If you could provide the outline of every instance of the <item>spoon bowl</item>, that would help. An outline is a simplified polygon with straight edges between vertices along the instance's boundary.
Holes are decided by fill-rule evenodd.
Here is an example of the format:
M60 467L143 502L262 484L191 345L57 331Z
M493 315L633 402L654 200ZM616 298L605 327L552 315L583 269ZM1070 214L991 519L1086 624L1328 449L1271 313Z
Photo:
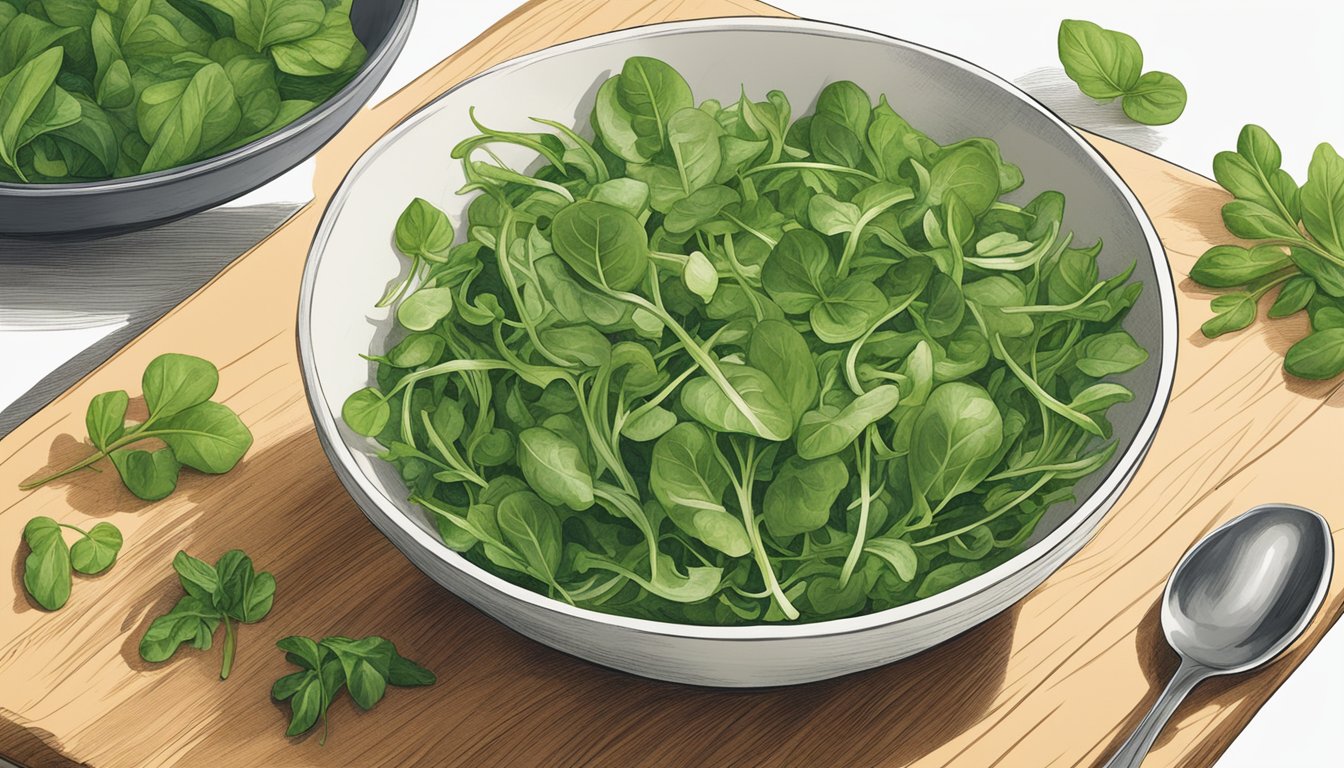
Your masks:
M1327 522L1315 512L1299 507L1275 504L1257 507L1219 528L1193 547L1179 562L1166 588L1162 610L1162 622L1167 641L1183 656L1223 675L1244 671L1271 660L1300 635L1326 596L1332 565L1332 539Z
M1162 603L1162 624L1166 639L1182 658L1180 666L1145 718L1107 764L1107 768L1137 768L1178 705L1195 686L1210 677L1247 671L1274 659L1302 633L1325 599L1333 567L1333 539L1327 522L1318 514L1305 508L1282 504L1257 506L1215 530L1190 549L1178 563L1168 581Z

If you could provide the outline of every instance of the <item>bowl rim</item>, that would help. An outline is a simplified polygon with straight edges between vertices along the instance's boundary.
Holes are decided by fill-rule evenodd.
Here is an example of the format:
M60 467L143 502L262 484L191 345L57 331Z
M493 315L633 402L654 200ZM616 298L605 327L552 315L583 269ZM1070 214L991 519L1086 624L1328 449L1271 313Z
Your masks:
M1167 406L1174 380L1178 335L1174 278L1163 246L1143 206L1109 161L1060 117L1012 83L964 59L933 48L856 27L801 18L734 16L658 23L588 36L548 47L505 61L461 81L394 126L353 165L325 208L302 275L296 332L302 378L321 443L347 489L374 505L389 524L435 559L504 596L567 619L610 625L640 634L712 641L756 641L830 637L856 633L925 616L973 598L1047 558L1070 539L1100 522L1098 511L1129 482L1150 445ZM951 589L903 605L863 615L797 624L764 624L741 626L698 625L635 618L578 607L511 583L474 564L420 527L354 463L354 450L341 436L336 414L327 407L311 341L313 293L322 256L354 181L405 133L435 113L440 102L467 84L505 71L526 67L577 50L627 41L704 31L741 31L815 35L901 47L943 61L979 77L1043 115L1091 159L1126 201L1148 244L1148 256L1153 262L1160 309L1162 347L1156 390L1135 436L1105 479L1053 532L1003 563ZM1080 539L1071 557L1086 539Z
M71 196L93 196L116 193L134 189L152 189L207 174L266 152L323 121L353 99L359 86L372 77L383 60L398 56L416 16L419 0L402 0L401 8L383 40L374 48L352 78L335 94L298 119L275 132L222 154L185 165L145 174L95 181L60 183L25 183L0 182L0 197L57 198Z

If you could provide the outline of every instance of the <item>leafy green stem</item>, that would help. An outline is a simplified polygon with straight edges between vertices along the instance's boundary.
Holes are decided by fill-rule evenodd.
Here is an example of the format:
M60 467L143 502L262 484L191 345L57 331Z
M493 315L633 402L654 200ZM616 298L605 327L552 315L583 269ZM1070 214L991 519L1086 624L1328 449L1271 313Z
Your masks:
M897 306L891 309L873 324L856 340L851 345L845 359L845 370L846 380L852 392L857 396L865 394L857 374L856 364L858 356L863 346L879 328L907 310L919 295L916 291L912 293L907 299Z
M731 479L742 513L754 557L761 572L767 588L786 617L791 620L797 619L800 613L784 593L777 579L764 546L755 514L752 493L757 468L756 441L750 438L744 457L738 449L736 443L733 444L734 450L738 451L741 464L741 480L735 477Z
M236 630L233 623L226 614L223 619L225 634L222 650L222 664L220 674L220 680L227 679L231 672L234 661L236 649Z
M699 343L660 305L654 303L637 294L619 291L609 291L613 296L643 309L659 319L683 344L687 353L699 365L759 435L769 434L769 430L732 385L714 360L702 350Z
M860 471L859 519L854 543L849 552L841 571L840 582L842 588L846 586L854 571L866 540L868 521L871 503L872 434L874 427L870 424L865 431L862 450L855 443L855 452Z
M1033 485L987 516L973 523L911 544L915 547L926 547L965 534L978 527L993 521L1028 499L1056 475L1052 472L1048 472L1036 481Z
M803 169L822 170L840 174L846 174L858 176L875 183L882 181L877 177L860 169L826 163L801 161L785 161L757 166L740 174L745 177L764 172L795 169Z

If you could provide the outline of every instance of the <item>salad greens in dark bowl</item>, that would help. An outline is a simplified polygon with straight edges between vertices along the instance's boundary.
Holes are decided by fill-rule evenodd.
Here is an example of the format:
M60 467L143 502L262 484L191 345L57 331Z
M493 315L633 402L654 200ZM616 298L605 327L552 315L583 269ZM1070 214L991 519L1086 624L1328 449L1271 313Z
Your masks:
M406 41L416 0L0 0L0 215L0 235L94 236L145 227L212 207L250 191L298 164L333 136L371 96Z

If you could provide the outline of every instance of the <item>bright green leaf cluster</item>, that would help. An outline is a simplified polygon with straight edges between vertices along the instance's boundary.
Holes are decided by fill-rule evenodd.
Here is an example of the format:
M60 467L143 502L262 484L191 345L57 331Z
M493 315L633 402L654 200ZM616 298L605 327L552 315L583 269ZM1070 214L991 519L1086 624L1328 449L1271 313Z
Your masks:
M1159 71L1143 72L1143 53L1135 39L1121 32L1105 29L1091 22L1078 20L1063 20L1058 35L1059 57L1067 75L1076 83L1084 94L1099 101L1109 102L1120 97L1124 113L1134 121L1149 125L1164 125L1174 122L1184 112L1188 97L1184 86L1175 76Z
M350 26L351 0L0 0L0 182L62 183L108 179L165 170L221 154L278 131L331 97L353 77L368 56Z
M342 688L347 689L358 706L367 712L382 699L388 685L404 687L433 685L436 681L435 675L420 665L401 656L391 642L380 637L369 637L357 640L343 637L328 637L317 643L308 637L292 636L280 640L276 645L287 654L285 658L302 669L277 680L272 689L271 696L278 701L289 700L292 714L286 736L297 736L310 730L320 717L323 722L323 732L319 743L324 743L327 735L327 710Z
M175 490L182 466L210 474L230 472L250 447L254 438L232 409L210 400L218 387L218 370L209 362L193 356L169 353L150 362L142 378L142 391L149 414L144 423L126 424L129 396L121 390L99 394L91 401L86 414L86 428L96 453L58 473L22 484L22 490L30 490L90 466L105 458L110 459L126 487L139 498L149 501L161 500ZM132 447L152 439L165 445L150 451Z
M347 426L378 441L450 548L506 579L589 609L701 625L828 619L879 610L934 594L982 573L1015 555L1050 505L1070 498L1075 482L1106 465L1115 449L1105 411L1134 395L1106 378L1141 366L1149 356L1120 325L1141 290L1128 271L1104 278L1099 272L1100 245L1072 248L1060 193L1044 191L1024 206L1003 201L1024 179L987 138L937 143L851 81L832 83L819 94L815 112L795 119L784 94L697 103L683 77L660 60L633 57L596 91L591 140L558 122L539 120L547 132L482 131L455 147L472 193L457 245L448 216L417 198L395 224L394 246L411 261L411 276L388 292L404 335L375 361L376 386L351 394L342 411ZM530 176L499 165L493 144L528 148L545 162Z
M35 602L47 610L54 611L64 606L70 595L72 587L72 570L87 575L96 575L109 569L115 561L123 542L120 530L108 522L100 522L87 531L72 525L63 524L43 515L30 520L23 530L23 537L30 551L24 562L23 583L25 589ZM73 546L67 545L61 529L67 529L78 533L80 538Z
M190 642L197 649L206 650L211 647L214 633L222 622L225 632L220 678L225 680L231 672L236 650L236 624L250 624L262 620L271 610L276 587L275 578L268 572L256 573L250 558L240 550L231 550L220 557L214 567L179 550L172 564L186 593L169 612L153 621L140 641L139 653L148 662L165 662L182 644Z
M1277 287L1278 293L1267 314L1271 318L1285 318L1306 310L1311 320L1311 332L1288 350L1284 366L1288 373L1306 379L1330 379L1344 372L1344 161L1329 143L1319 145L1309 166L1307 182L1300 187L1282 165L1281 149L1261 126L1247 124L1240 133L1236 151L1219 152L1214 159L1215 178L1235 199L1222 208L1223 221L1231 234L1256 243L1250 246L1217 245L1201 256L1189 274L1194 281L1208 287L1234 290L1212 299L1213 316L1201 328L1209 339L1249 327L1256 319L1260 300Z

